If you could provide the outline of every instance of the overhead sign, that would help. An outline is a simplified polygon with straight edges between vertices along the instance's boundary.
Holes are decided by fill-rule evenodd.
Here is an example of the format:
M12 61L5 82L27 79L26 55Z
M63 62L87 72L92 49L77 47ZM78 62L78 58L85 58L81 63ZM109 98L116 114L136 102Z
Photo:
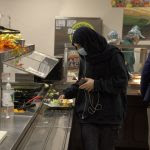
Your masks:
M71 46L72 40L72 36L76 29L78 29L80 27L85 26L93 29L99 33L102 34L102 20L99 18L95 18L73 17L56 17L55 20L55 44L54 55L64 55L64 47L65 43L70 43Z

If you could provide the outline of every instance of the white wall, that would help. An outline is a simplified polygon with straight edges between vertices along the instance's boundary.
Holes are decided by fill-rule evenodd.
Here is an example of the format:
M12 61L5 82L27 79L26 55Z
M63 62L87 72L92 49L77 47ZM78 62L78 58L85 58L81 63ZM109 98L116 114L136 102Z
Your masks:
M103 20L103 32L105 37L109 31L113 29L119 31L117 32L121 35L122 31L122 27L123 11L121 8L112 8L110 2L110 0L0 0L0 13L2 13L10 15L12 19L11 26L12 28L21 30L21 32L23 35L24 39L26 39L27 43L32 43L36 45L36 50L50 55L53 55L54 49L54 22L55 16L59 16L80 17L101 17Z

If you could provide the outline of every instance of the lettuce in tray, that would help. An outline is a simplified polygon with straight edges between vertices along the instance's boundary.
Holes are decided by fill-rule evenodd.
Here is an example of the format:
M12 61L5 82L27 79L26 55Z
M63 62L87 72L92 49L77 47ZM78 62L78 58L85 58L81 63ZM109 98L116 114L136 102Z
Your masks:
M72 107L73 105L73 99L51 99L49 102L45 103L44 104L50 107Z

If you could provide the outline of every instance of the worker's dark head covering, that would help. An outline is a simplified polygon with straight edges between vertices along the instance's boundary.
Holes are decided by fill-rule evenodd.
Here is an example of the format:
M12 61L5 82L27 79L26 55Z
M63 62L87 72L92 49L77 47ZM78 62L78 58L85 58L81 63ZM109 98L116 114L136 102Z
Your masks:
M78 44L85 49L88 54L89 55L102 53L106 48L107 47L107 43L106 39L102 36L100 35L92 29L87 27L81 27L79 28L75 31L73 35L72 44L76 43Z

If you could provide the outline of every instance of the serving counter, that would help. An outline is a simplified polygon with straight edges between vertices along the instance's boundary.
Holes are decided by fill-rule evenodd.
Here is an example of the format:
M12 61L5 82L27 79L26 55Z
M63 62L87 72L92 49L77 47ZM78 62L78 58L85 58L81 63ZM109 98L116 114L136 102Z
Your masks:
M32 122L35 116L33 115L15 115L9 119L3 118L1 116L0 121L0 130L5 131L7 131L7 133L6 137L2 142L0 145L0 150L16 150L16 148L19 143L28 129Z
M39 101L37 102L35 102L35 107L30 108L23 112L21 112L15 113L10 115L10 118L6 118L6 116L4 112L2 110L0 113L0 131L7 131L6 137L0 144L0 150L16 150L17 147L20 142L23 138L27 131L30 127L37 115L41 107L42 103ZM40 92L39 90L40 95L44 97L45 94L47 89L41 84L40 85L34 84L34 86L38 87L39 85L41 88ZM32 89L33 88L33 84L27 84L29 85L23 87L23 84L22 87L22 88L26 87L31 88L31 85L32 85ZM20 87L22 85L18 85L18 83L16 86ZM13 89L15 86L15 85L13 85Z
M0 130L7 131L7 135L0 145L0 150L33 150L35 149L40 150L44 149L44 150L48 149L55 150L67 150L69 141L71 127L72 121L72 108L65 108L62 110L56 110L45 105L41 102L39 101L40 102L35 102L36 106L32 108L26 109L28 110L23 113L16 113L13 115L8 119L6 119L1 113L0 118ZM44 89L43 87L39 93L44 96L43 97L42 101L47 93L48 89L44 87ZM62 88L59 84L58 88Z
M40 150L67 150L68 148L70 133L72 122L72 110L46 110L44 104L38 113L37 110L35 113L28 115L27 114L23 115L15 115L9 119L1 118L0 121L0 130L3 130L8 131L7 135L3 142L0 145L0 150L35 150L33 149Z
M0 150L35 150L33 149L40 150L67 150L69 145L71 150L82 150L81 145L81 140L77 133L79 133L80 129L78 125L76 119L78 118L73 118L73 109L56 110L49 107L41 103L37 103L34 112L32 109L22 114L15 114L11 119L0 118L0 130L4 130L8 131L7 136L4 141L0 145ZM148 148L149 124L148 116L150 115L150 109L143 105L139 90L139 82L135 82L139 77L133 79L135 80L130 80L129 82L127 98L128 100L128 108L125 121L123 126L120 131L119 141L116 146L116 149L131 149L148 150ZM69 85L59 83L53 87L57 88L55 89L61 90Z
M31 127L26 135L22 141L19 146L16 150L35 150L33 149L40 150L67 150L69 141L71 127L72 119L72 110L48 110L44 108L46 106L43 106L40 113L38 115L32 127Z

